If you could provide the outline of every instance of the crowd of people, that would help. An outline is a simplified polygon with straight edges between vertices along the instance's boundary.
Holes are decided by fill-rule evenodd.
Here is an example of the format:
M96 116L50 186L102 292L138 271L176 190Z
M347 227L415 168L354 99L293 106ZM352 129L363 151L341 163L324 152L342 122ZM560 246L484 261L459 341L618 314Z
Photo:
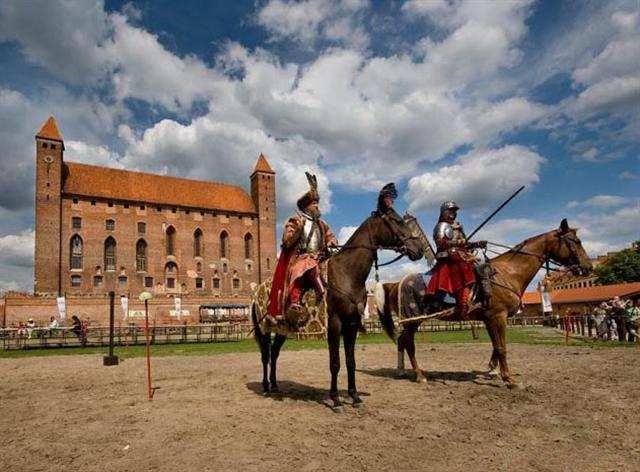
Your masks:
M640 299L632 300L624 300L617 296L607 302L603 302L594 309L592 313L587 313L587 322L589 335L602 340L617 340L621 342L636 342L638 335L638 325L640 322Z
M60 321L54 316L50 316L50 322L46 325L38 325L31 317L25 322L20 321L17 326L13 326L16 330L15 332L16 336L22 339L30 339L44 336L51 337L55 337L59 335L62 330L67 330L71 332L77 337L79 341L84 342L88 331L89 320L81 320L77 315L73 315L69 323L62 323L66 326L61 325Z

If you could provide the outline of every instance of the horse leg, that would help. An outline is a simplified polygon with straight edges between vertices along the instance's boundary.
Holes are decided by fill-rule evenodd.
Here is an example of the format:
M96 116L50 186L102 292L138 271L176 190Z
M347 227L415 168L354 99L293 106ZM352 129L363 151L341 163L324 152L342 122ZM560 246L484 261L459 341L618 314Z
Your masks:
M502 380L506 383L509 388L513 388L518 387L517 381L510 375L507 360L506 337L506 315L500 315L493 320L495 326L498 344L496 347L498 354L500 369L500 373Z
M397 339L397 367L398 375L402 378L405 374L405 358L404 354L406 349L407 337L406 331L404 327Z
M343 334L345 357L348 380L348 394L352 399L354 407L359 407L363 403L357 392L355 377L356 371L355 348L359 324L355 324L347 326L343 325Z
M271 393L279 393L279 389L277 383L277 360L279 356L280 350L282 346L286 340L286 336L280 334L276 334L275 338L271 347L271 367L269 381L270 379Z
M496 346L498 345L498 338L494 324L492 324L488 321L485 321L488 333L492 343L492 354L488 366L488 370L487 375L491 377L496 377L500 374L497 369L499 362L499 354Z
M271 335L268 333L262 333L259 338L259 342L261 353L261 357L263 368L263 372L262 389L265 394L269 393L269 388L268 373L270 357L271 341Z
M416 350L415 343L415 334L420 324L412 324L406 327L407 333L408 333L407 338L406 350L413 369L416 375L415 381L419 383L426 383L427 380L422 371L419 365L415 354Z
M329 349L331 384L329 395L332 402L333 402L332 409L337 412L342 410L342 403L339 394L337 381L340 368L340 355L339 350L340 344L341 322L337 317L334 316L329 318L327 330L327 337Z

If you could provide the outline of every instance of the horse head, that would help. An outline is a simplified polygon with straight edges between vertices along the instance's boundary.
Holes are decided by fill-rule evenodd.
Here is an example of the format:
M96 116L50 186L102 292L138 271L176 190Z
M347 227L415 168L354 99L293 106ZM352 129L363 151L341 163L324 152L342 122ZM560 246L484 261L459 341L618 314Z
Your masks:
M411 219L402 217L392 209L382 214L375 212L373 220L377 222L375 229L372 235L375 244L388 249L392 249L407 255L413 261L417 260L423 257L427 249L423 239L417 234L415 229L410 225Z
M568 268L574 275L586 275L590 273L593 267L577 235L577 230L569 227L567 220L563 219L559 228L550 233L552 238L548 253L550 259Z

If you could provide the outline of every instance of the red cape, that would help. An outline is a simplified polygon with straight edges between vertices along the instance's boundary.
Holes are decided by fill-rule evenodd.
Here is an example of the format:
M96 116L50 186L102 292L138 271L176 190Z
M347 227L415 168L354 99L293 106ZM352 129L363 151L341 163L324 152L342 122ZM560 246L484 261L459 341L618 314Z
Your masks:
M273 278L269 297L269 301L267 309L267 313L272 316L276 316L281 315L284 307L282 305L286 297L284 296L285 284L289 263L294 251L282 249L281 253L278 259Z

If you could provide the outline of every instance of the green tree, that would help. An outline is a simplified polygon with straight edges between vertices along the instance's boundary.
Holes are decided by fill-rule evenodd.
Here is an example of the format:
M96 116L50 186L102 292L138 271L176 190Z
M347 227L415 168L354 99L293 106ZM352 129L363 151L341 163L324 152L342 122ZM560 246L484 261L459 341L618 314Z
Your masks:
M631 248L623 250L596 267L593 271L597 278L597 283L601 285L605 285L629 282L636 282L640 281L640 241L636 241Z

